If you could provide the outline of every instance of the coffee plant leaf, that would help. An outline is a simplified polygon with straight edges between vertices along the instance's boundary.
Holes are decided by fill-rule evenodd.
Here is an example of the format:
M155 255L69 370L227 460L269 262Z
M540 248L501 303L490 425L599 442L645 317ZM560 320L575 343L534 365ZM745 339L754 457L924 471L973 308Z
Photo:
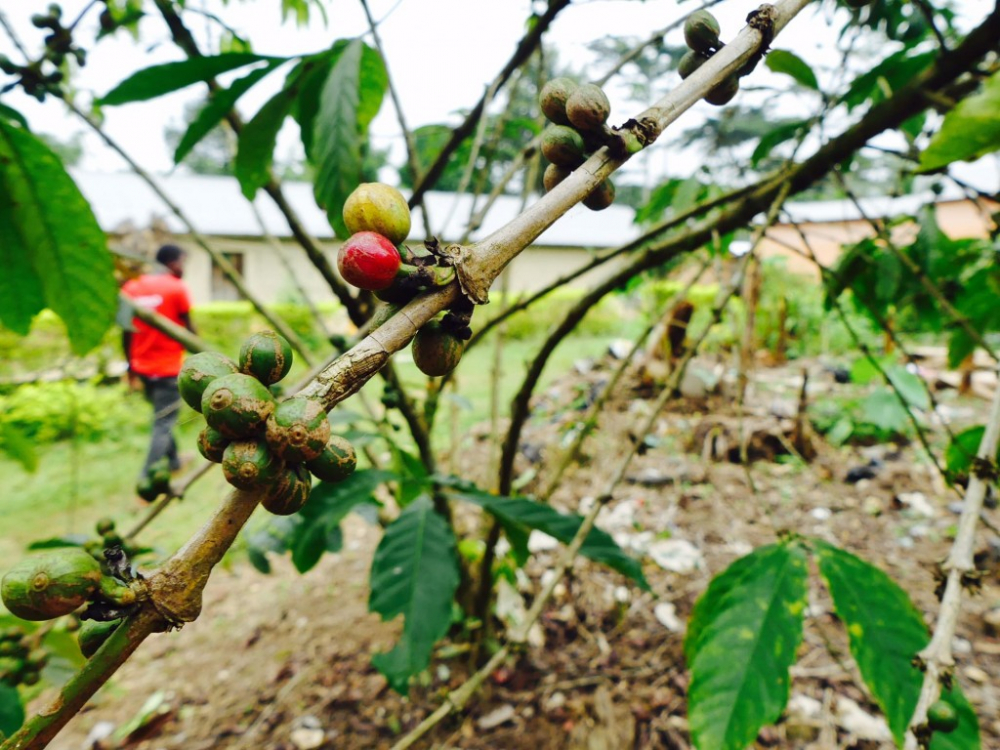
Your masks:
M341 549L343 540L340 523L350 512L358 512L367 507L377 508L379 504L374 495L375 489L385 482L398 477L392 472L368 469L357 471L341 482L334 483L320 482L314 485L307 504L295 515L270 517L267 524L247 534L248 552L251 564L262 573L269 574L271 570L268 553L282 554L290 552L296 569L302 574L312 569L326 552L336 552Z
M113 275L113 264L106 239L89 205L55 153L38 138L0 119L0 194L5 198L0 203L0 263L5 271L0 275L0 323L21 335L27 333L32 317L43 307L48 307L63 320L73 353L83 355L98 344L114 320L117 309L117 287Z
M768 157L777 146L797 137L808 128L809 122L805 120L794 120L777 125L761 137L751 156L751 164L755 167L763 160Z
M855 78L842 98L850 111L867 102L875 104L885 99L914 78L936 60L940 54L935 50L917 53L908 47L889 56L869 70Z
M920 170L925 171L937 170L956 161L972 161L984 155L1000 149L1000 121L996 114L1000 107L1000 74L993 74L985 83L982 91L961 101L945 115L942 125L920 157Z
M25 711L16 688L0 681L0 737L13 735L22 725L25 718Z
M436 512L430 498L424 495L405 508L397 519L388 526L375 554L371 568L369 610L380 614L383 620L390 620L400 615L404 617L403 632L397 645L390 651L373 656L373 665L385 676L392 688L403 695L407 695L409 678L425 669L429 664L434 644L447 633L452 621L452 601L460 580L455 536L447 521Z
M329 72L320 94L318 111L312 122L312 140L307 154L316 168L314 191L318 205L326 210L330 222L337 236L343 239L349 236L342 214L344 202L362 179L363 146L367 140L368 126L380 107L387 85L387 74L380 55L359 40L353 40L346 45Z
M277 68L284 60L273 60L237 80L230 86L214 93L200 110L183 135L173 155L175 164L179 164L204 137L232 110L239 98L257 83Z
M843 622L849 637L850 649L863 679L883 712L897 744L901 746L918 699L923 675L912 663L913 658L929 641L929 633L921 615L904 590L879 568L850 553L820 540L812 541L820 572L828 586L836 613ZM931 747L935 750L979 747L978 721L973 711L961 708L965 701L957 689L943 695L959 710L961 717L959 730L950 735L936 734Z
M802 86L819 91L818 81L812 68L799 56L789 51L780 49L774 49L769 52L765 59L766 66L773 72L786 74Z
M723 580L709 587L696 606L685 645L691 677L689 693L689 720L693 745L703 750L741 750L753 743L761 728L778 720L787 702L790 682L789 671L802 638L802 622L807 603L808 581L808 561L800 543L792 541L767 547L737 561L719 577Z
M17 110L2 103L0 103L0 118L7 120L29 131L30 129L28 122L24 115Z
M300 512L301 523L296 526L288 538L293 563L299 572L303 573L313 568L325 552L338 552L342 545L341 521L361 504L378 504L373 494L377 487L396 476L391 472L376 470L359 470L340 482L334 483L320 482L313 487L309 500Z
M567 545L573 539L583 520L579 515L561 513L551 506L518 496L506 497L494 495L483 491L465 487L455 491L455 497L483 508L493 515L505 526L520 526L541 531ZM580 549L580 554L592 560L605 564L635 581L644 590L649 590L649 585L642 571L640 562L623 551L609 534L596 527L589 532Z
M252 200L256 194L257 190L268 182L277 136L291 108L295 95L295 91L286 87L271 97L245 125L239 136L234 164L234 173L246 198Z
M289 58L269 57L251 53L227 53L213 56L202 56L176 62L155 65L138 71L120 83L98 101L102 105L116 105L152 99L210 79L220 74L258 62L281 63Z

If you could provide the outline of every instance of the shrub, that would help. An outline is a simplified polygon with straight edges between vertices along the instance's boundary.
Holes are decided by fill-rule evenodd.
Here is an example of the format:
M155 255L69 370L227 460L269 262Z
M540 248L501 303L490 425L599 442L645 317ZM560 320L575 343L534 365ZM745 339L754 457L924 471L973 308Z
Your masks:
M38 443L74 438L91 441L114 433L124 427L147 424L149 418L146 409L136 409L126 396L124 386L100 386L90 382L82 383L65 380L61 381L28 384L20 387L7 396L0 397L0 423L12 425Z

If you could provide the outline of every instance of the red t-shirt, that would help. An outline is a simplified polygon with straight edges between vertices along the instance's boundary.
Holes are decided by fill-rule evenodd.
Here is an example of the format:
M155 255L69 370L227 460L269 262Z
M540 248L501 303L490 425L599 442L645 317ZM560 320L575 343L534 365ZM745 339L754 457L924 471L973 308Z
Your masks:
M133 324L135 329L131 339L130 364L133 371L141 375L160 377L177 376L182 364L184 349L181 344L134 317ZM179 325L184 325L181 316L189 312L191 306L187 288L179 278L169 274L143 275L124 284L121 290L140 306L154 311Z

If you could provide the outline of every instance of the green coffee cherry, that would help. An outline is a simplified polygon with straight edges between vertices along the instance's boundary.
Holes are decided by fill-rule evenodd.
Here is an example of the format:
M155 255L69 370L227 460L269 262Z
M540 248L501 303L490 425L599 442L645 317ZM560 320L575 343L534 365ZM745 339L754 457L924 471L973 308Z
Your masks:
M216 379L223 376L239 372L237 365L230 359L217 352L200 352L186 358L178 376L178 386L181 397L191 408L200 412L202 397L206 388Z
M331 433L330 426L326 412L321 402L303 397L293 397L277 405L266 424L266 440L272 451L283 460L290 463L298 463L314 459L322 453Z
M267 330L253 335L244 342L239 355L239 370L256 378L265 385L272 385L285 377L291 368L293 357L291 345L286 339L273 331Z
M272 514L284 516L296 513L305 505L310 495L312 479L308 471L304 465L288 466L279 478L270 485L261 501L261 505Z
M357 459L355 450L349 440L337 435L331 435L322 453L316 458L305 463L308 470L319 480L332 483L342 481L352 474L356 467Z
M250 375L237 373L218 378L212 382L204 392L202 400L202 410L208 425L229 439L234 439L250 437L262 428L275 407L274 397L262 382Z
M239 489L250 490L271 484L280 476L283 466L279 458L273 454L264 440L258 439L234 441L227 446L223 454L222 466L223 472L228 482Z

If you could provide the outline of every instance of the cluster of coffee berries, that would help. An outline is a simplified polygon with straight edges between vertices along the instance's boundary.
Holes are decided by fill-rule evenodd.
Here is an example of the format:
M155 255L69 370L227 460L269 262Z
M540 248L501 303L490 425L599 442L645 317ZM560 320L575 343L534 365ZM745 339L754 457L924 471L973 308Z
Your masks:
M45 14L35 14L31 16L31 22L37 29L47 29L48 33L44 37L45 51L42 57L25 65L16 65L7 56L0 55L0 71L6 74L20 77L18 83L25 93L42 102L48 93L57 91L65 76L63 68L67 57L73 57L79 66L84 66L86 59L86 51L74 44L72 28L62 25L62 10L57 4L50 4Z
M442 255L436 242L425 243L425 254L418 256L402 245L411 230L411 215L405 199L394 187L379 183L365 183L358 186L346 200L343 211L344 223L352 235L338 250L337 264L341 275L349 284L373 292L384 304L375 309L369 324L369 332L376 330L419 293L454 280L454 273L449 260ZM429 321L415 336L412 347L414 361L422 372L433 377L445 375L457 365L471 332L469 325L471 312L460 313L452 311L439 321Z
M136 486L136 492L139 497L148 502L156 500L160 495L169 493L171 476L168 457L163 457L151 465L139 480Z
M543 174L543 183L547 192L565 179L595 151L606 143L610 132L607 123L610 112L610 102L601 88L593 83L579 85L570 78L560 77L548 81L541 90L539 99L542 112L551 123L542 134L541 149L543 155L550 163ZM615 197L615 188L610 179L606 179L583 200L583 204L592 210L599 211L611 205Z
M720 38L720 27L716 18L708 10L701 9L694 12L686 18L684 26L684 39L690 50L679 60L678 71L682 79L687 78L724 46ZM739 91L739 78L751 71L747 69L738 71L730 75L706 94L704 98L706 102L718 106L722 106L730 102Z
M29 686L39 683L41 670L49 661L49 653L44 649L34 645L31 639L20 626L12 625L0 631L0 682L14 688L20 684Z
M241 347L238 364L217 352L203 352L187 358L178 377L180 394L186 403L204 415L207 425L198 438L198 448L206 459L221 464L227 482L241 490L263 490L261 504L275 515L290 515L300 510L308 500L312 483L311 475L325 482L340 482L352 473L357 462L352 444L333 434L322 402L298 396L277 402L269 389L288 374L292 364L292 351L288 342L274 331L263 331L248 338Z
M124 579L132 577L119 547L105 551L103 564L84 548L72 547L36 553L19 562L5 574L0 582L0 597L7 608L16 617L33 621L48 620L68 615L89 602L91 606L84 617L103 619L113 615L118 617L136 602L136 593Z

